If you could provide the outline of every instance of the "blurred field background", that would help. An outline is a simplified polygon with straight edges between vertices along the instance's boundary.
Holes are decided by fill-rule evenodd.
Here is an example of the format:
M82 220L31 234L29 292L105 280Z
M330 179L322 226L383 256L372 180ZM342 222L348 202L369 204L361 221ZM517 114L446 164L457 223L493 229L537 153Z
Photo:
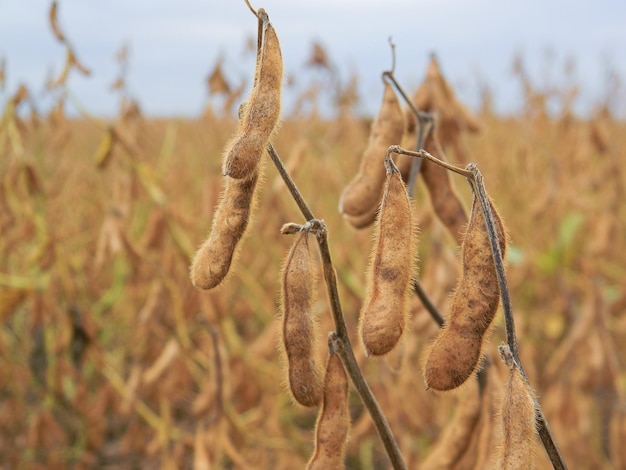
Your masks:
M6 90L0 134L0 469L68 468L303 468L313 449L313 428L317 411L294 406L283 386L284 376L277 349L276 318L280 268L291 240L278 232L285 222L304 222L271 163L267 162L256 215L235 267L224 286L209 292L195 291L187 276L190 258L207 233L221 185L221 151L236 128L236 109L249 90L224 74L218 61L207 79L208 100L202 115L194 118L155 118L143 115L140 104L126 92L124 71L129 59L123 48L118 55L119 76L111 96L119 101L119 116L106 120L92 115L65 85L63 73L48 81L45 98L23 86ZM461 134L456 146L447 148L449 161L460 164L478 162L488 189L509 229L508 271L522 359L558 442L572 468L626 468L626 286L626 228L624 152L626 148L626 125L611 109L612 94L619 93L619 76L587 117L571 112L578 88L547 89L528 77L522 58L511 58L525 105L512 116L495 115L488 86L476 111L482 131ZM312 43L309 66L302 71L317 78L286 115L274 143L314 213L326 222L348 326L355 333L371 239L371 229L356 231L342 219L337 209L340 192L355 174L372 119L354 112L359 100L358 79L343 81L328 66L328 50ZM391 425L410 468L418 468L454 411L454 398L425 392L421 372L422 352L437 328L416 297L412 302L411 327L401 345L383 360L366 360L355 334L353 343L362 368ZM457 247L432 211L419 179L413 206L419 222L419 278L438 308L445 313L457 275ZM362 403L353 395L347 468L386 468L386 457ZM320 283L317 308L322 336L333 329L323 288ZM66 43L69 73L80 73L79 52ZM453 177L468 209L472 198L465 181ZM499 319L489 347L490 356L504 336ZM40 98L57 103L49 113L37 112ZM317 104L330 96L332 112L321 114ZM540 468L550 465L538 444ZM547 102L556 103L556 112L548 112Z

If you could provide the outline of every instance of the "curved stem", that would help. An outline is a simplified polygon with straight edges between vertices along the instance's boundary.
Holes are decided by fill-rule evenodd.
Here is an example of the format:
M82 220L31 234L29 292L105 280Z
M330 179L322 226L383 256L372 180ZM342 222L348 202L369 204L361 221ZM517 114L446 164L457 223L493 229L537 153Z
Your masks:
M395 48L396 46L393 40L391 35L388 40L391 49L392 59L392 66L389 72L389 73L392 77L395 71L396 63L396 50ZM386 75L383 75L383 80L385 76Z
M488 195L485 189L482 176L476 164L471 163L466 166L466 171L470 173L467 179L475 195L478 199L485 221L497 276L505 319L505 327L508 347L524 378L528 381L519 356L512 306L507 282L502 253L498 241L495 221ZM548 423L537 399L535 398L537 414L537 429L545 449L555 469L562 470L568 469L555 441Z
M395 44L392 43L390 37L390 44L392 48L393 60L393 65L392 70L383 72L383 80L389 79L396 89L400 94L415 116L418 123L418 133L416 145L416 151L422 148L424 139L432 129L434 118L432 114L418 110L394 76L395 66ZM415 182L421 167L421 160L413 160L407 184L409 196L413 197ZM428 124L432 127L427 128Z
M423 148L424 141L434 130L434 125L433 120L429 118L430 119L418 119L418 133L416 141L416 146L415 150L418 151ZM412 198L414 193L417 177L421 169L422 161L422 158L413 159L407 184L410 198Z
M345 368L352 380L354 386L371 416L394 469L405 469L407 468L388 423L371 390L360 371L359 367L350 344L346 339L342 338L335 332L329 333L329 343L340 357Z
M396 89L401 95L404 100L419 121L424 120L432 120L432 114L424 112L418 110L413 103L404 90L397 81L392 71L383 71L383 77L388 78L392 83Z
M316 230L316 237L319 247L322 260L324 277L336 331L331 333L334 346L339 354L350 378L361 399L368 411L389 457L391 464L395 470L406 470L406 465L403 459L396 441L385 417L362 373L357 362L350 342L338 292L336 274L332 261L325 226L322 220L318 220L315 225L320 224L320 228ZM308 222L316 218L304 200L272 144L268 144L268 151L269 155L303 215Z
M405 149L397 145L393 145L389 147L388 152L408 155L413 157L424 158L433 162L449 170L468 178L472 178L472 172L466 169L455 166L444 161L439 159L428 152L422 149L418 151L413 151Z
M253 8L249 1L250 0L244 0L246 4L249 8L252 13L257 17L259 16L257 11Z

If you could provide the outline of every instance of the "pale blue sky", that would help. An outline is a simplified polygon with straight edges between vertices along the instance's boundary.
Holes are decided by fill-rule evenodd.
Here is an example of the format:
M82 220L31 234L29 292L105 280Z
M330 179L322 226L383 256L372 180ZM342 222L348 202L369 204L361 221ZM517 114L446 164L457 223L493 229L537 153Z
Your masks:
M397 78L411 91L422 79L430 51L437 52L443 70L466 103L477 107L481 82L491 86L497 110L514 111L521 99L519 82L511 74L514 53L521 52L535 82L565 83L564 66L569 57L576 63L573 79L582 87L576 110L585 111L605 94L608 69L616 70L621 78L626 78L626 0L565 1L515 0L502 1L482 0L315 0L311 1L277 0L252 1L253 5L266 8L281 40L286 73L301 76L314 39L325 45L345 81L354 71L360 76L361 111L372 113L380 103L380 72L389 67L390 59L387 39L391 34L397 46ZM207 102L206 77L217 57L223 54L226 74L234 82L253 75L253 58L243 53L246 38L256 35L256 22L242 0L59 0L59 21L81 60L94 71L89 79L74 73L70 76L69 88L93 113L115 115L119 98L108 89L118 73L114 54L124 44L130 45L129 89L147 114L197 116ZM50 0L0 0L0 57L6 57L8 81L6 90L0 93L0 104L24 81L41 97L44 79L52 68L57 75L64 63L64 49L53 37L47 21ZM626 100L624 88L613 106L624 114ZM50 104L40 97L39 106L44 109Z

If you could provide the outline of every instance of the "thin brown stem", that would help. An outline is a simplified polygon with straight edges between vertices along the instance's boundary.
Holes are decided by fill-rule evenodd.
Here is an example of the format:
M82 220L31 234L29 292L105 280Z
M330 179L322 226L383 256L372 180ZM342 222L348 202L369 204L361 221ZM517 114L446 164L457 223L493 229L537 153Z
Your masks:
M468 180L476 198L477 198L484 216L496 270L505 319L505 326L507 343L514 358L519 364L519 357L515 326L510 297L502 253L499 245L495 219L491 207L490 201L485 189L482 175L476 165L471 163L465 168L473 174Z
M383 72L383 79L388 78L394 86L417 119L418 129L418 134L416 144L416 151L420 150L423 146L423 142L429 132L432 132L434 125L434 117L432 113L430 113L418 110L394 76L394 70ZM421 165L421 160L417 160L413 162L410 174L408 187L410 195L412 196L414 184ZM394 59L395 57L395 45L394 47Z
M418 119L418 131L415 150L418 151L423 148L424 141L430 133L434 131L434 123L432 119ZM407 184L410 198L413 197L415 187L418 174L421 170L422 163L423 159L419 158L412 161L410 172Z
M512 307L503 259L497 236L495 220L481 174L476 164L471 163L466 166L466 171L470 173L467 179L479 203L484 216L497 276L505 319L505 325L508 347L524 378L529 381L523 367L519 355ZM568 469L553 436L548 423L537 399L535 399L537 414L537 429L545 449L555 469L560 470Z
M271 144L268 144L268 152L273 162L306 220L316 225L316 237L319 247L322 260L324 278L336 331L332 333L336 339L337 350L356 390L367 409L381 439L394 469L399 470L405 470L406 466L400 452L396 441L386 419L364 377L358 365L349 338L348 331L342 309L338 292L336 274L332 261L324 222L316 218L304 200L276 151Z
M396 52L395 48L396 46L391 36L390 36L388 40L391 49L392 59L392 66L389 72L389 73L392 77L395 71L396 63ZM384 75L383 78L384 80Z
M290 193L304 217L307 221L316 218L302 197L293 180L286 169L282 161L271 143L269 143L267 149L272 161L276 167L281 177L285 183Z
M389 457L393 468L396 469L407 469L406 465L393 436L391 429L370 388L361 373L349 342L346 338L342 338L335 332L329 333L329 344L332 350L337 353L340 357L344 366L363 402L373 419L377 430Z
M418 110L413 103L404 90L400 85L391 70L383 72L383 77L389 79L400 94L413 113L417 117L418 121L423 119L426 120L432 120L432 114L424 112Z
M432 302L422 287L418 280L414 278L412 281L412 287L414 291L422 303L433 319L438 325L439 327L443 326L445 322L444 318L437 308Z
M395 77L392 71L383 72L383 78L388 78L400 94L415 116L417 120L418 129L418 133L416 145L416 151L421 149L425 138L432 129L434 122L434 118L432 114L418 110L412 101L398 82ZM414 191L415 183L421 167L421 160L414 160L412 164L409 177L407 184L409 194L412 198Z
M254 9L249 1L250 0L245 0L245 2L248 7L253 14L257 17L259 16L257 11Z
M468 170L463 168L457 167L437 158L421 148L419 151L413 151L404 149L397 145L393 145L389 147L387 153L395 153L408 155L413 157L424 158L430 160L438 165L443 167L450 171L457 173L467 178L472 178L472 172Z
M269 17L266 11L262 7L257 11L254 10L248 2L248 0L245 1L258 19L258 23L257 44L256 56L257 72L258 72L260 62L263 51L263 47L265 35L265 32L269 23ZM258 73L255 72L253 84L253 87L257 87Z
M327 236L327 230L317 231L317 239L320 250L323 265L324 277L327 287L333 318L338 336L347 343L351 350L352 348L349 340L348 331L343 314L337 287L336 272L333 265L330 253Z

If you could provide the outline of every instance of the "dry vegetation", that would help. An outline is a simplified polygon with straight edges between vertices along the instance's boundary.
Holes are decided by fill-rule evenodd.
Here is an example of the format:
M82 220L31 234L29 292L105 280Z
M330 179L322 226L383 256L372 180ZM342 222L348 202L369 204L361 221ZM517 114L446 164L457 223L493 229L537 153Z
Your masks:
M50 13L55 35L68 49L66 70L48 85L59 103L46 117L36 114L28 89L10 90L0 127L0 468L247 468L271 469L324 468L344 460L347 469L384 469L390 464L369 415L353 388L348 395L349 433L345 408L346 377L336 353L329 356L326 335L335 329L322 276L311 275L307 286L292 280L294 270L317 269L319 253L304 235L283 236L280 229L288 222L306 222L265 154L254 171L253 215L227 278L215 289L199 292L190 281L189 268L194 252L209 230L223 186L222 165L224 150L240 127L236 115L209 107L198 120L160 120L148 118L124 94L125 51L120 52L121 75L114 85L122 94L119 119L106 124L84 113L81 119L66 118L63 83L73 68L84 69L56 21L56 8ZM372 289L367 267L394 257L388 250L372 255L372 227L358 230L337 209L342 192L356 175L367 147L371 123L350 113L356 91L345 88L337 102L337 118L325 119L313 112L284 115L280 131L271 138L302 194L327 227L343 310L356 359L395 435L408 468L486 468L498 461L505 468L520 468L517 459L536 455L536 468L552 468L538 438L519 422L532 422L536 396L567 462L574 468L626 469L626 252L625 172L626 124L613 118L605 106L589 119L575 118L565 97L561 116L548 117L543 96L517 65L526 94L526 108L517 115L505 118L491 114L488 106L476 117L460 106L447 107L445 99L456 103L452 89L437 90L437 64L431 64L415 104L433 112L445 108L438 136L452 163L476 162L508 231L507 274L527 383L510 357L503 364L496 345L506 338L500 309L489 337L482 345L484 372L455 391L440 395L425 389L423 368L428 350L440 329L417 296L408 296L408 316L398 311L401 338L388 355L367 358L359 336L359 313ZM419 281L440 312L450 312L457 299L451 295L462 272L458 216L442 217L425 161L412 198L412 216L419 228L418 261ZM290 324L279 325L278 312L291 307L307 318L301 342L280 348ZM226 111L241 100L241 90L229 85L218 63L207 85L214 94L223 94ZM301 376L287 374L290 357L298 358L314 377L314 397L293 390ZM442 185L469 212L473 194L461 176L450 173ZM310 63L328 64L327 53L317 45ZM296 253L283 265L291 244L309 251ZM377 202L382 197L384 177L376 176ZM384 287L404 295L407 286ZM322 377L325 362L334 375Z

